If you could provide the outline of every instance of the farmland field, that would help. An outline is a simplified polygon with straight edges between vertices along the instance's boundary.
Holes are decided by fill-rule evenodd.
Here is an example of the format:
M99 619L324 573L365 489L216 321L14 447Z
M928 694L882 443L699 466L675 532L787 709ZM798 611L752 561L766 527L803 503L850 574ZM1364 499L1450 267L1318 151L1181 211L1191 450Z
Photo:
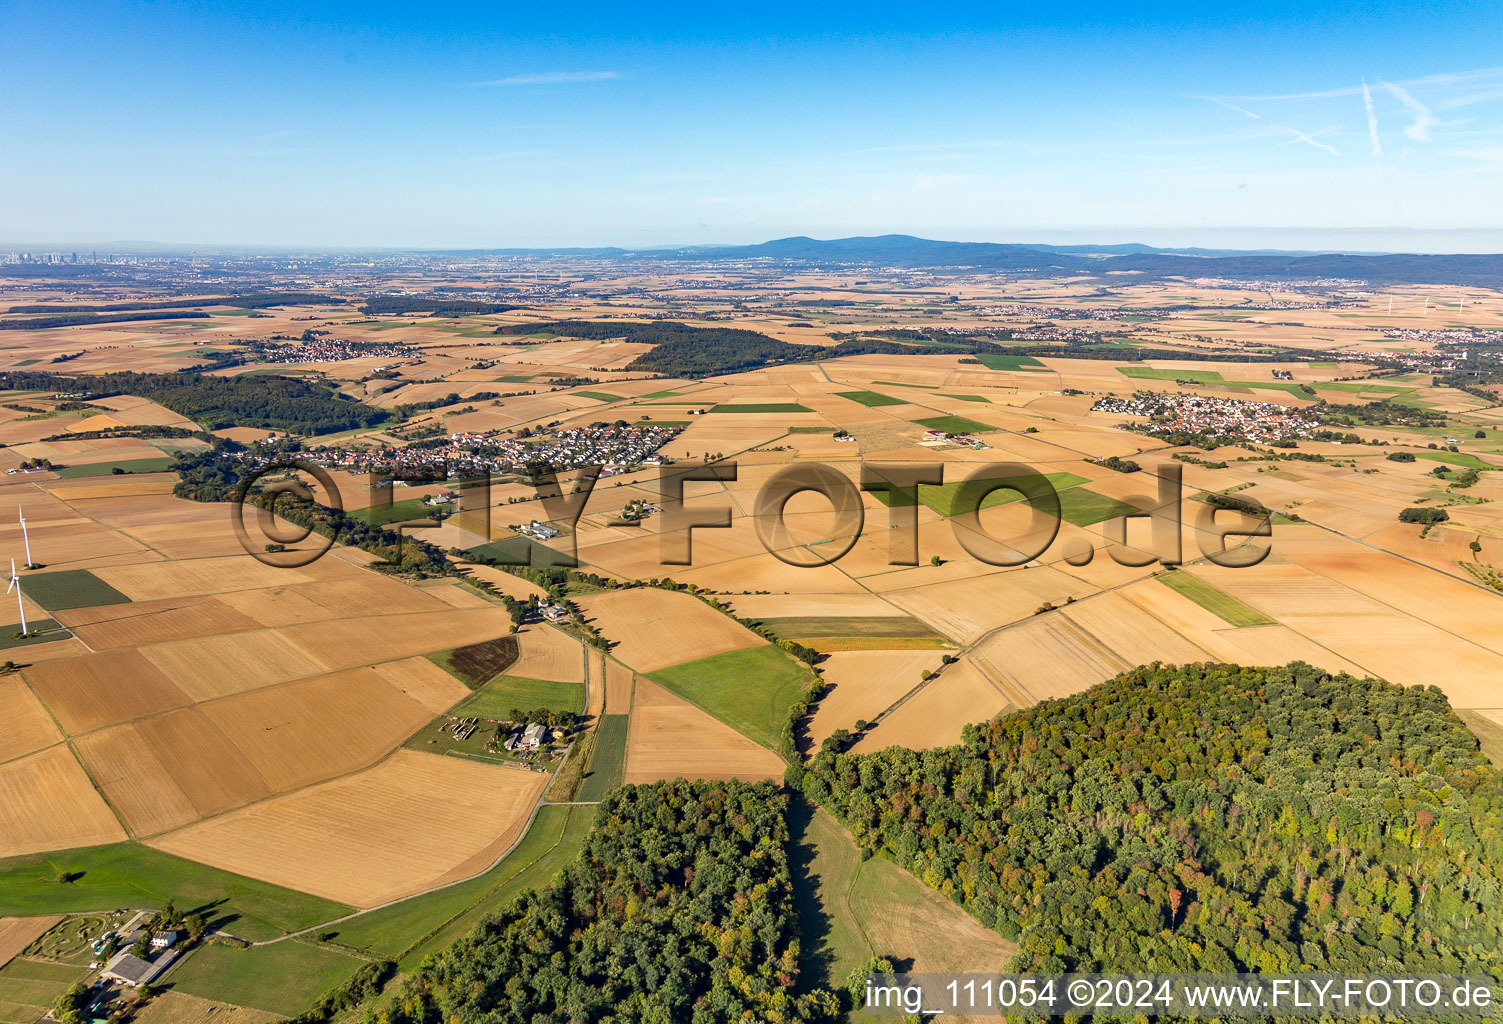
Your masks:
M762 646L744 650L727 652L650 673L653 681L702 708L740 732L771 748L778 747L780 731L790 706L799 699L810 678L808 669L775 647ZM633 708L642 703L639 691Z
M1156 577L1160 582L1215 614L1233 626L1254 626L1276 624L1274 620L1196 576L1180 571L1172 571Z
M550 710L584 712L584 684L530 679L509 675L503 675L493 680L455 708L453 714L461 716L472 716L502 721L509 720L512 709L527 711L545 708Z
M128 603L131 599L85 569L41 573L26 577L23 583L25 595L46 609L54 612L86 607Z
M576 799L591 802L598 801L608 792L621 784L625 763L629 725L629 716L624 714L606 714L601 717L596 727L595 740L587 773L576 795Z
M294 1015L311 1006L318 996L345 980L363 965L364 961L335 949L302 939L267 946L244 949L223 945L206 945L193 952L170 976L174 990L205 999L259 1009L282 1015Z

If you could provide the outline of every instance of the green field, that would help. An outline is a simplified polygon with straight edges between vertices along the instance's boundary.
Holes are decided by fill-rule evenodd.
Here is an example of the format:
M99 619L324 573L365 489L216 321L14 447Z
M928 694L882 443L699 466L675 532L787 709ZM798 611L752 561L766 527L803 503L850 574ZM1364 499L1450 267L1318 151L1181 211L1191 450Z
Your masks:
M947 433L980 433L997 431L999 428L963 417L952 415L939 416L912 421L928 429L942 430Z
M1290 381L1259 381L1225 380L1218 371L1163 368L1141 366L1116 367L1119 373L1130 378L1173 381L1178 380L1192 381L1207 386L1272 390L1284 391L1294 397L1308 400L1310 396L1302 390L1297 383Z
M976 354L977 360L988 369L1012 371L1047 371L1047 367L1033 357L998 353Z
M583 683L546 681L515 676L502 675L489 683L454 709L453 715L484 718L501 721L509 720L511 709L529 711L541 708L582 713L584 709L584 687Z
M608 393L588 390L577 391L572 393L581 397L589 398L604 403L611 403L625 401L624 397Z
M937 386L933 385L921 384L909 382L901 382L882 380L874 380L874 384L886 386L896 386L912 388L917 388L929 390L937 390Z
M293 1016L310 1008L319 996L346 980L367 961L312 941L292 940L272 945L248 948L217 944L206 944L193 952L167 976L174 990L208 999Z
M83 967L23 960L14 960L0 969L0 1024L33 1024L49 1010L52 1002L75 982L82 981L89 971Z
M30 634L22 639L16 636L21 630L20 622L0 626L0 650L4 650L52 642L69 638L73 635L54 619L47 618L38 620L28 620L27 625Z
M1182 570L1171 570L1156 577L1158 581L1235 627L1277 625L1276 621L1199 577Z
M1358 394L1370 393L1388 395L1400 395L1412 393L1415 389L1374 383L1352 382L1327 382L1313 385L1317 391L1329 391Z
M130 603L130 599L87 570L78 569L28 575L23 578L22 589L28 598L50 611Z
M649 678L705 710L749 738L776 750L790 707L800 699L811 678L809 669L774 646L768 645L720 654L650 673Z
M752 403L750 404L720 404L713 406L710 411L714 413L745 414L772 413L810 413L814 411L800 404L794 403Z
M393 523L427 519L431 518L435 508L425 505L422 498L412 498L393 502L389 505L374 505L364 508L347 511L346 515L350 518L374 526L383 526ZM415 534L420 540L422 534Z
M473 557L494 559L504 564L531 565L535 567L563 567L572 568L578 566L576 560L526 536L518 535L467 549L467 553Z
M446 947L470 931L482 916L503 908L523 890L544 886L554 873L577 854L594 819L594 808L540 806L530 829L518 845L501 863L479 877L366 914L331 929L337 933L333 941L368 954L396 959L402 971L412 970L425 954Z
M957 503L964 480L957 480L939 485L919 485L917 492L919 502L946 518L958 512ZM1045 474L1045 479L1058 491L1062 492L1088 482L1086 478L1066 472ZM1021 500L1021 495L1015 491L1004 489L996 489L989 494L980 502L980 508L984 509ZM877 500L890 507L908 504L905 494L896 490L882 489L871 492ZM997 478L999 483L1005 480L1022 478Z
M894 616L830 616L774 617L760 620L761 624L783 638L796 639L859 636L897 638L933 637L937 635L929 626L914 617L898 615Z
M640 396L641 399L658 399L662 398L675 397L682 393L672 390L664 390Z
M1133 506L1082 487L1072 487L1059 491L1061 519L1074 525L1084 527L1135 513L1140 510Z
M976 403L990 404L990 400L981 395L951 394L945 394L941 396L957 400Z
M158 907L169 899L187 913L202 907L212 927L252 941L269 939L349 913L349 907L175 857L136 844L125 843L0 860L0 916L30 916L54 913L106 911L123 907ZM77 876L70 883L58 880L66 874Z
M902 400L871 391L852 391L835 393L840 397L856 402L868 408L907 404Z
M624 768L629 721L629 714L607 714L601 716L595 730L595 740L588 771L575 797L579 801L596 802L602 799L607 792L620 786Z
M81 478L108 475L113 475L113 471L118 468L124 473L144 473L161 472L170 469L175 460L164 456L129 460L105 461L63 467L55 470L58 476L65 479Z
M1424 451L1414 453L1418 459L1433 461L1467 468L1483 470L1498 468L1493 464L1486 462L1468 453L1455 453L1447 451Z

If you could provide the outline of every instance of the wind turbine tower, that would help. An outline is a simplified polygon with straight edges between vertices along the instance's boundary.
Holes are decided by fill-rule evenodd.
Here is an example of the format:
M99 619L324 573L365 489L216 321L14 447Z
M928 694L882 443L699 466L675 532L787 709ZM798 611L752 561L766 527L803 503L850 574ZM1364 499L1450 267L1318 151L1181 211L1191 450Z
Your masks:
M21 632L23 636L29 634L29 629L26 618L21 590L21 581L16 571L14 560L12 557L11 562L11 572L7 594L14 590L17 597L21 623Z
M35 564L29 544L29 536L23 510L18 507L20 525L23 533L23 541L25 545L26 557L26 561L23 567L30 568Z

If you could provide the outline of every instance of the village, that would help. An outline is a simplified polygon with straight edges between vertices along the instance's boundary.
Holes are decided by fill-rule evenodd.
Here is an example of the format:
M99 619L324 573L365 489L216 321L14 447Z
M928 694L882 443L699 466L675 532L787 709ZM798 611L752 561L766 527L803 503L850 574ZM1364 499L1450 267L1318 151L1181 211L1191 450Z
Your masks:
M321 447L306 454L325 467L388 474L396 479L429 480L462 479L470 475L516 473L542 467L557 473L585 467L600 467L600 477L614 476L636 468L665 465L665 458L655 454L681 432L682 427L599 423L545 435L504 437L487 433L452 433L445 442L399 447ZM282 439L273 437L254 444L237 457L257 468L280 457Z
M1269 402L1246 401L1189 394L1168 394L1140 391L1127 398L1109 396L1098 399L1091 411L1145 417L1149 418L1149 423L1122 425L1159 437L1185 434L1235 438L1264 443L1311 437L1320 424L1318 420L1292 407Z

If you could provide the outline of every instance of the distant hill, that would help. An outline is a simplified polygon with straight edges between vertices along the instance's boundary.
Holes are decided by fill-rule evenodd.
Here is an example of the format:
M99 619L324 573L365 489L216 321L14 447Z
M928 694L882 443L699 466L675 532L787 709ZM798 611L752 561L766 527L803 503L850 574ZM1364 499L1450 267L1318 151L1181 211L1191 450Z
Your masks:
M800 235L746 246L696 246L634 253L637 258L665 261L707 261L761 259L818 266L875 265L920 268L969 267L997 271L1031 272L1044 277L1128 272L1150 279L1185 276L1272 279L1340 278L1374 283L1424 283L1496 286L1503 281L1503 255L1364 254L1218 250L1165 250L1137 244L1060 246L940 241L905 235L883 235L820 240Z

